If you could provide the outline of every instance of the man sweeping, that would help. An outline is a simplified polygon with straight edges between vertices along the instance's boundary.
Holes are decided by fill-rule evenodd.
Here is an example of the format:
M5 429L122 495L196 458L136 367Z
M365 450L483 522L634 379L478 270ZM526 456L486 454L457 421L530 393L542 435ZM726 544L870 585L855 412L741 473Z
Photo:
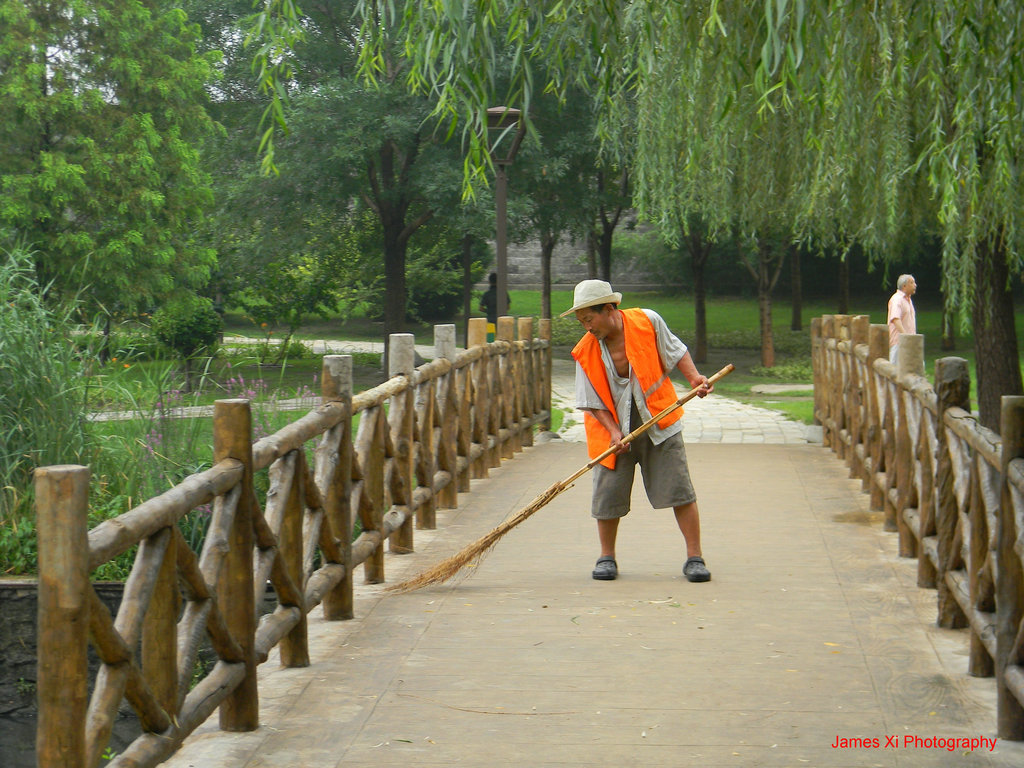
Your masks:
M682 574L691 582L707 582L712 577L702 557L698 508L686 461L679 420L683 409L675 410L630 443L622 444L622 437L677 400L668 374L677 368L701 398L713 390L707 378L699 373L685 344L674 335L655 311L638 308L619 309L621 293L613 292L608 281L584 280L575 287L573 306L560 316L574 313L586 332L571 353L576 362L576 406L583 410L589 457L594 459L610 448L615 449L594 467L592 516L596 519L601 553L591 574L595 580L614 580L618 574L615 547L619 520L628 513L635 466L639 463L650 504L657 509L672 507L688 553Z

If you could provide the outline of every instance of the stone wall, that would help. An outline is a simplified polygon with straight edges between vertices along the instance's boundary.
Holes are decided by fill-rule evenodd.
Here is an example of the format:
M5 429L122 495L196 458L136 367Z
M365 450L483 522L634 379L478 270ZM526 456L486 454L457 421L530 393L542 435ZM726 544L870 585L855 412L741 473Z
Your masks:
M536 241L522 243L510 243L507 250L508 282L510 288L522 290L541 290L540 244ZM552 256L552 287L558 289L571 289L576 283L589 277L585 244L562 242L555 249ZM665 287L664 281L651 274L634 262L613 259L611 281L615 290L658 290ZM486 289L486 280L477 287Z
M37 675L37 656L36 649L37 627L37 584L33 579L0 580L0 610L4 619L0 622L0 716L35 710L36 706L35 686ZM123 583L97 583L94 588L113 615L117 613L123 591ZM90 644L89 652L90 668L90 681L94 676L99 663Z

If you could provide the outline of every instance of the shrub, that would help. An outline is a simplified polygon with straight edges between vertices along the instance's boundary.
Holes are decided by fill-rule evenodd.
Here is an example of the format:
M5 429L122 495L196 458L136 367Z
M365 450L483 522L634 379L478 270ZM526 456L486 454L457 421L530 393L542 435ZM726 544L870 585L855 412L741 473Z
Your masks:
M408 318L428 323L451 319L463 309L463 283L461 242L446 232L431 248L422 250L410 246L407 266ZM490 259L489 246L482 241L474 239L471 254L471 280L478 280L484 273L483 261Z
M792 360L778 363L769 369L762 366L755 366L751 367L751 373L756 376L792 383L808 383L813 381L813 372L810 360Z
M221 316L215 311L212 300L193 294L180 294L163 305L155 312L152 318L151 331L159 341L186 359L190 358L204 351L215 343L222 326Z
M183 359L185 365L186 387L191 392L191 362L193 358L214 345L222 327L222 317L215 311L212 300L193 294L180 294L167 302L154 313L151 326L152 333L159 341L174 351Z

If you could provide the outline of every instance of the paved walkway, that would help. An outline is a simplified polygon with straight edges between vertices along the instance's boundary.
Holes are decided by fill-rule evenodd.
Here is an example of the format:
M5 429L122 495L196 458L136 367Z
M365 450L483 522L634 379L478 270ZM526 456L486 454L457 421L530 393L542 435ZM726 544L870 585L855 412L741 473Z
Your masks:
M1024 745L994 740L994 681L966 676L966 634L935 628L934 592L916 588L916 563L897 556L896 537L883 532L881 516L868 510L867 497L830 452L765 424L761 444L735 444L758 435L748 412L710 398L686 413L687 426L701 418L700 439L692 436L687 450L702 511L704 549L714 580L690 585L680 574L684 547L669 513L651 511L637 482L632 513L621 526L618 556L621 574L615 582L595 582L589 576L597 551L586 476L501 540L490 555L453 582L402 595L387 594L378 584L357 586L356 621L327 623L315 611L310 623L311 667L282 670L274 656L260 668L261 728L253 733L222 733L212 717L167 764L172 768L342 768L348 766L759 766L1019 766L1024 764ZM458 510L439 510L437 531L416 531L416 554L387 558L389 582L412 576L475 540L587 461L582 443L556 438L524 450L461 496Z

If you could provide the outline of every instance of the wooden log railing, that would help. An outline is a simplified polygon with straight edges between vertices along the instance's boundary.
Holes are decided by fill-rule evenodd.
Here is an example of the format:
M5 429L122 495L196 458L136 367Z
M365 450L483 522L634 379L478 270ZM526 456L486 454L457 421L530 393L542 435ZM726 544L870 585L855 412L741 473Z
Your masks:
M218 708L222 730L251 731L260 723L256 667L277 647L283 667L310 665L306 626L308 613L321 604L326 621L354 618L353 571L361 563L368 583L385 581L385 541L396 555L414 550L414 528L434 529L436 507L454 508L470 482L532 442L534 426L550 424L550 320L541 320L538 339L529 319L500 318L498 340L487 344L485 319L471 319L467 349L456 354L454 325L435 327L435 360L414 368L413 336L399 333L390 337L390 380L353 396L351 356L326 356L323 363L322 405L272 435L253 443L250 402L239 398L214 404L214 465L127 512L87 531L89 469L81 466L43 467L36 472L39 543L39 647L37 764L46 767L94 768L102 759L120 706L125 699L137 713L143 733L110 762L110 766L153 766L166 759ZM116 617L100 602L89 581L91 571L137 545L138 549ZM213 514L201 552L193 552L176 524L191 510L212 502ZM195 683L196 660L204 641L217 657L212 669ZM90 697L86 653L90 640L101 662ZM277 609L261 618L257 609L270 583L277 597ZM253 480L262 472L267 475L265 502L261 502Z
M834 315L812 320L812 357L815 387L815 418L823 427L823 442L848 464L851 478L860 478L875 510L884 510L884 529L897 532L899 555L918 559L918 586L936 589L938 626L968 629L970 646L967 671L972 676L996 676L998 711L997 735L1003 739L1024 740L1024 397L1003 397L1000 435L980 425L970 411L968 362L958 357L937 359L933 385L924 377L924 336L902 335L897 366L889 361L887 325L870 325L867 317Z

